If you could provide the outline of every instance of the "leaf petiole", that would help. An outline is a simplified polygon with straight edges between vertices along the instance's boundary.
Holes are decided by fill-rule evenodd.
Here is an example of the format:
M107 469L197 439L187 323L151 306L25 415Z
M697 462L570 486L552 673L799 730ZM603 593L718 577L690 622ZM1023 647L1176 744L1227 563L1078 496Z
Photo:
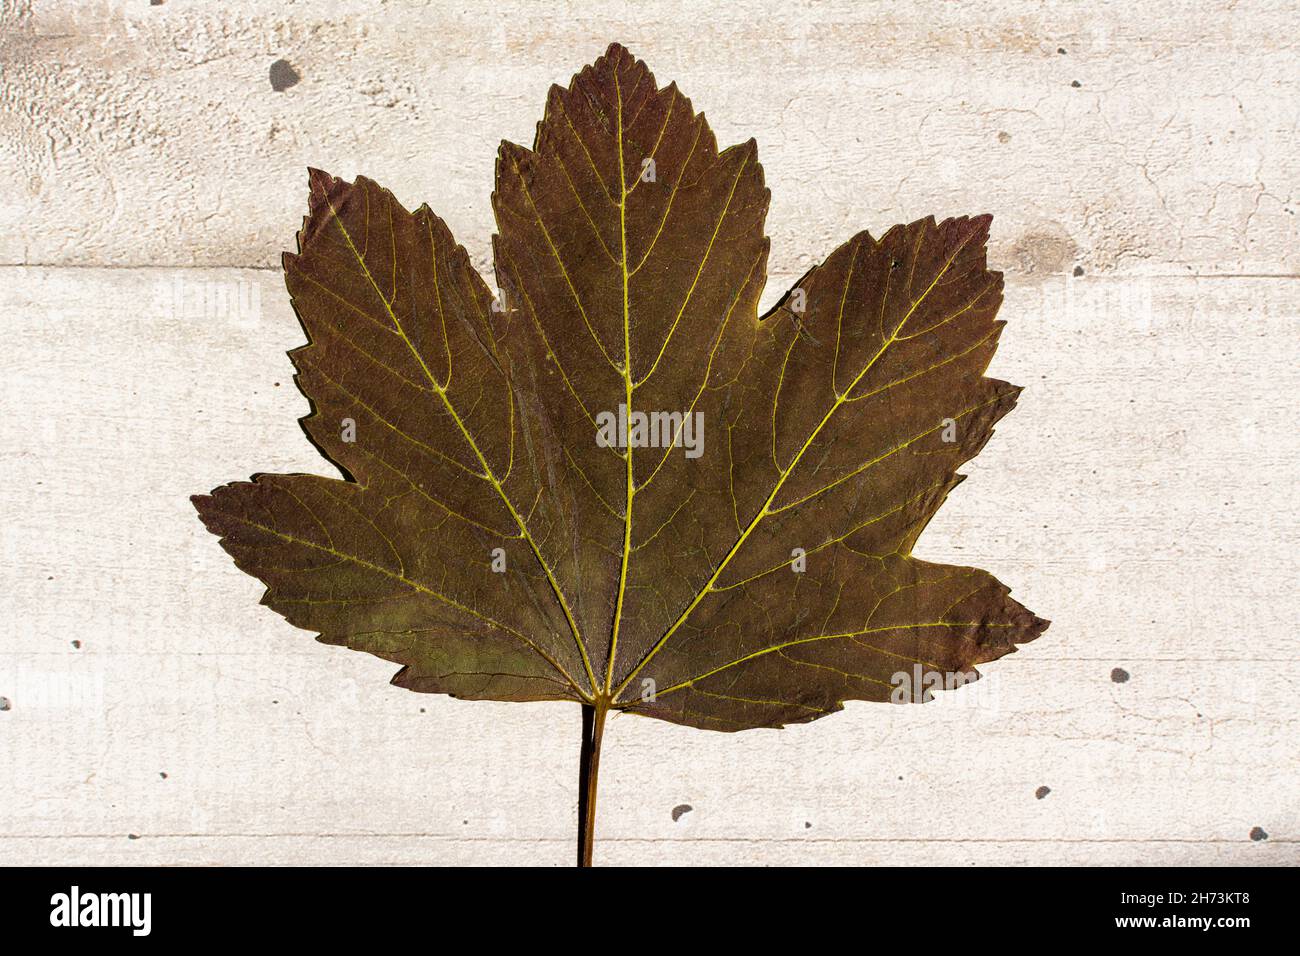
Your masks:
M608 701L599 698L595 704L582 704L582 737L579 774L577 863L578 867L591 867L592 863L599 763L604 724L608 711Z

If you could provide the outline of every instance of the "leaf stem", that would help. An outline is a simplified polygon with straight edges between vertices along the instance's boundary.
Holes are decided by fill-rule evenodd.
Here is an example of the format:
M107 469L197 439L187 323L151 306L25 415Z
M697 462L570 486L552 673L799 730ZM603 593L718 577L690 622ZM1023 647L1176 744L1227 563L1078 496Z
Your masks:
M599 763L605 718L608 712L607 700L599 697L595 705L582 704L582 736L579 775L577 863L578 867L591 867L592 862Z

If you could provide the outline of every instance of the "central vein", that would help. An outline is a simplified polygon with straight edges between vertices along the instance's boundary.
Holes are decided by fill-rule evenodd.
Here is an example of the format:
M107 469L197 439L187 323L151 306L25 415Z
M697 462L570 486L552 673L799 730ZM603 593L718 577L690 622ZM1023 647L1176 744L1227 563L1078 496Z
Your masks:
M617 120L616 127L620 193L619 208L621 253L619 262L622 275L622 318L624 350L622 368L625 390L625 404L630 422L632 409L633 378L631 368L629 302L629 282L626 223L626 203L628 192L625 172L623 138L623 107L617 69L614 76L617 105ZM626 470L626 486L622 556L616 605L612 627L604 691L605 696L610 696L621 619L625 597L628 567L631 550L632 513L634 492L632 444L629 440L624 451Z

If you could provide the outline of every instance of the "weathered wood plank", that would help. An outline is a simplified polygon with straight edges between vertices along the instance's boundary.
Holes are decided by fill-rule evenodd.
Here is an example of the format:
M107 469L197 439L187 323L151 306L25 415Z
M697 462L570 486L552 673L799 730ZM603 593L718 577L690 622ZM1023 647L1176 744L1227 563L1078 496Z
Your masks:
M717 5L705 15L683 4L650 0L594 15L586 3L499 3L490 12L448 2L375 5L357 0L287 6L243 0L218 4L17 0L0 12L0 263L275 265L304 209L306 165L349 176L363 172L390 186L409 205L428 200L486 267L493 160L499 139L529 143L549 84L563 81L617 38L706 109L724 144L757 136L773 199L770 227L776 268L799 273L855 231L922 217L992 211L999 218L993 257L1013 273L1040 277L1071 272L1141 274L1300 272L1295 185L1300 179L1297 10L1290 0L1159 4L1036 2L962 5L933 1L894 6L841 2L780 8L754 0ZM271 87L270 65L283 58L299 81L278 92Z
M1030 387L922 540L920 555L987 566L1055 625L1041 641L987 668L988 679L942 703L912 709L860 704L807 727L726 737L626 717L613 721L603 777L601 855L610 862L887 862L1298 863L1295 786L1300 750L1294 736L1296 518L1300 441L1293 425L1300 284L1288 279L1064 279L1012 281L1003 313L1011 322L993 372ZM186 495L257 470L328 470L294 423L306 410L283 352L302 341L277 275L269 270L0 268L0 323L8 350L0 402L0 576L0 697L0 759L10 778L0 793L0 853L13 862L568 862L574 810L576 707L455 702L387 687L392 664L316 644L256 602L262 586L236 571L195 519Z

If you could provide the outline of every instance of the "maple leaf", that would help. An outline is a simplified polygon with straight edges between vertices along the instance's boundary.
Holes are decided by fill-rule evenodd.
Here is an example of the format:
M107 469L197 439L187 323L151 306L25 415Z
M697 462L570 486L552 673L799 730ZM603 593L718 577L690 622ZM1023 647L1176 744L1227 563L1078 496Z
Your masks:
M800 279L768 316L756 315L769 251L763 228L769 199L753 141L720 151L708 124L673 84L661 89L645 65L615 44L566 88L552 87L532 150L503 142L496 166L495 297L437 215L424 206L411 213L375 182L310 172L310 212L283 269L308 344L290 353L312 410L302 427L345 478L264 474L193 498L202 519L242 569L268 585L262 602L327 643L345 645L404 665L392 682L408 689L474 699L579 701L583 717L579 860L590 862L600 741L607 713L618 710L725 732L809 721L841 709L843 700L920 700L1038 635L1046 626L985 571L916 560L912 545L1020 391L983 374L997 346L1002 277L985 266L989 216L924 221L851 238Z

